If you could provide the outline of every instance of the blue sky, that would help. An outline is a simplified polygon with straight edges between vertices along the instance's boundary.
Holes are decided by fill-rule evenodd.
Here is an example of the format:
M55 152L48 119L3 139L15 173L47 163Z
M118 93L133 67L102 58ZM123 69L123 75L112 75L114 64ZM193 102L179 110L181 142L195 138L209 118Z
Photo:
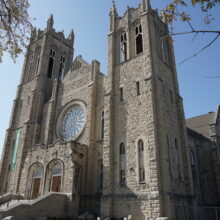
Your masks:
M55 22L54 26L57 31L64 30L66 37L73 27L75 34L75 42L74 46L75 52L75 56L81 54L85 60L90 62L96 58L101 64L101 68L102 72L107 73L106 67L107 65L107 36L109 29L109 12L111 5L111 0L62 0L30 0L31 6L29 10L31 17L36 19L31 23L38 28L43 29L46 27L46 22L50 14L53 13ZM215 37L211 34L207 35L200 35L193 41L193 35L183 35L174 38L174 45L181 97L183 97L185 114L187 118L206 113L210 111L215 111L218 104L220 104L219 95L219 90L220 78L208 78L208 76L213 76L220 75L219 65L220 45L220 38L210 47L201 54L181 65L179 65L180 62L200 49ZM0 112L0 152L4 142L5 132L8 126L12 105L20 78L23 62L23 55L19 56L15 64L6 53L3 58L3 63L0 64L0 99L1 103ZM189 12L193 12L193 18L192 23L195 28L202 29L212 29L220 30L219 6L212 11L213 15L218 16L214 22L207 28L202 21L202 14L197 10L188 8ZM117 8L119 14L122 15L126 9L128 4L131 7L135 7L139 4L141 0L115 0ZM168 0L151 0L152 7L160 9L165 6ZM188 25L177 22L175 25L175 32L189 30Z

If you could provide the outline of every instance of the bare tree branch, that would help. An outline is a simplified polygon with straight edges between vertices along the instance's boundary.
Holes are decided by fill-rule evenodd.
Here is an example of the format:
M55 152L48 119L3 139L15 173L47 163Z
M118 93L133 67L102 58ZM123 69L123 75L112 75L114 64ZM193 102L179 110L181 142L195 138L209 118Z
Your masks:
M219 76L204 76L204 78L220 78L220 74Z
M195 35L193 39L191 40L194 41L198 34L199 33L195 33Z
M184 63L190 59L196 56L209 47L219 38L220 34L219 32L214 39L204 47L191 56L187 58L178 64L180 65Z
M219 31L217 30L212 31L210 30L192 30L194 31L190 31L175 33L171 33L170 36L173 36L187 34L191 34L196 33L197 34L201 33L206 34L204 33L213 34L220 34L220 29Z

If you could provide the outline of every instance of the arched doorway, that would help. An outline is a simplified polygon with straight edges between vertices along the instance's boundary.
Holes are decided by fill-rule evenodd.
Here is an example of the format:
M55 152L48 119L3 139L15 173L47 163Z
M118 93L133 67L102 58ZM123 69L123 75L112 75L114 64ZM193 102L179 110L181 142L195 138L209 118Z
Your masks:
M51 180L51 185L50 189L52 189L49 191L56 192L60 192L61 190L62 176L63 172L63 168L62 164L58 162L58 163L55 164L52 168L52 173L51 171L52 175Z
M28 199L34 199L38 197L41 194L42 190L42 186L43 180L42 182L43 174L43 165L37 161L30 166L28 173L26 189L26 193L25 194Z
M42 167L38 166L40 167L35 168L33 173L32 184L32 197L31 195L32 199L38 198L37 197L39 196L41 183L42 175L43 171Z
M44 193L53 192L61 192L62 190L63 179L64 173L64 165L62 161L58 159L54 159L48 163L46 171L45 182L44 189Z

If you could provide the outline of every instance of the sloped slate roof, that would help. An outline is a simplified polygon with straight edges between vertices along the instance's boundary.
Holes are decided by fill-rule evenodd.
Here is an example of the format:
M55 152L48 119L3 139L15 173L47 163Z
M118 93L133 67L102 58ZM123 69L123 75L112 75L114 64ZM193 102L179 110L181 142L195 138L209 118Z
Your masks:
M210 113L198 116L192 118L186 119L186 123L187 127L205 136L206 137L210 138L210 124L213 124L215 117L215 112L210 112Z

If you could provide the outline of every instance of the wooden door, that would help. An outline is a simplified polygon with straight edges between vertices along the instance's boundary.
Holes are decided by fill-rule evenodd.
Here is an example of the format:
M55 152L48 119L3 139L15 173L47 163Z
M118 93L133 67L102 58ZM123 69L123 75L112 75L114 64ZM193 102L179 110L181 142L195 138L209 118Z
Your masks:
M38 197L39 196L40 186L41 178L34 178L33 183L32 198L34 199Z
M52 179L52 192L60 192L61 190L61 176L53 176Z

